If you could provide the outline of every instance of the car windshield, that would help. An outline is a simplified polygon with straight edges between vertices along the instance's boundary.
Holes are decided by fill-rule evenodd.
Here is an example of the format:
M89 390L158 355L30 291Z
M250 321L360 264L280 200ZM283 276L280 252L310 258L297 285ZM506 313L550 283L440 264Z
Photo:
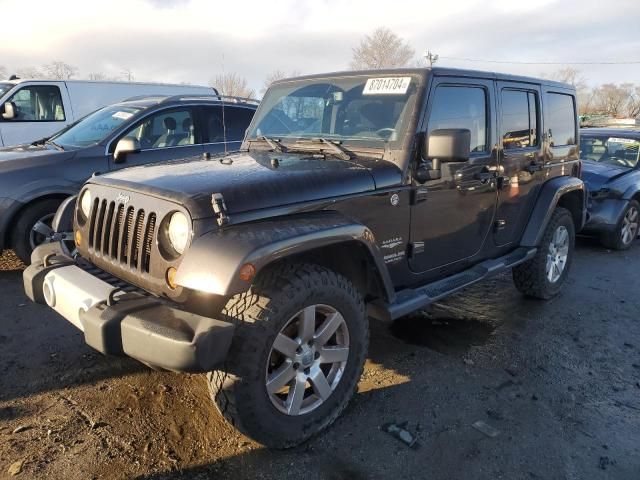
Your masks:
M4 95L5 93L11 89L14 85L10 83L0 83L0 96Z
M296 80L275 85L268 90L252 122L247 139L253 140L265 137L282 141L318 138L355 146L383 148L387 145L394 146L402 142L414 109L420 78L415 75L389 76L359 76Z
M73 148L82 148L94 145L106 138L110 133L130 118L143 109L129 106L115 105L103 108L87 116L74 125L54 136L49 140L66 149Z
M609 164L623 167L634 168L638 163L640 148L640 139L626 137L622 134L593 136L582 133L580 143L581 158L590 161Z

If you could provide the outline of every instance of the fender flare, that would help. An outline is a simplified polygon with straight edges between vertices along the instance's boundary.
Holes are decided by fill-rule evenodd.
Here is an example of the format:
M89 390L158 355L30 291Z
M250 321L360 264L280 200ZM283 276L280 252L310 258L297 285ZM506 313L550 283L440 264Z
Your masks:
M547 225L554 211L563 196L571 192L578 191L581 195L582 216L581 223L575 231L579 231L584 225L585 221L586 209L585 205L586 199L586 188L582 180L576 177L564 176L560 176L547 181L543 186L539 194L534 208L526 227L521 240L521 246L530 247L535 247L539 245Z
M242 266L248 263L252 264L258 273L266 266L276 261L307 251L331 245L354 241L365 247L376 270L385 293L389 300L395 297L393 285L381 253L375 242L374 235L366 226L353 221L334 211L314 212L243 224L209 232L194 240L178 268L175 280L178 285L197 291L224 296L230 296L247 291L252 283L240 279L239 271Z
M629 201L629 200L633 199L636 195L640 193L640 189L638 185L634 184L630 186L623 192L622 199Z

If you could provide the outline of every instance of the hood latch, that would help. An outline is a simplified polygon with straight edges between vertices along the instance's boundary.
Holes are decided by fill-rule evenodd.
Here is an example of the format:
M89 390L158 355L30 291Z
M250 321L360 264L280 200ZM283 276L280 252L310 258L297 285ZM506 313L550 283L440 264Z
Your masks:
M226 205L224 201L223 195L220 193L213 193L212 196L211 201L214 212L216 214L217 220L218 225L221 227L229 223L230 219L228 214Z

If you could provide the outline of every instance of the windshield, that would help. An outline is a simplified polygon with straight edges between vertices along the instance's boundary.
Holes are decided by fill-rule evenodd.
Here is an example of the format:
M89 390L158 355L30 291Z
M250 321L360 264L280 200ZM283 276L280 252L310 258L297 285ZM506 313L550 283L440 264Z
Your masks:
M347 144L375 147L394 146L402 141L412 115L420 78L414 74L396 77L359 76L301 80L279 84L270 88L263 99L250 128L248 140L257 139L265 136L280 140L293 139L322 138Z
M2 96L14 86L13 84L9 83L0 83L0 97Z
M581 158L590 161L624 167L633 168L637 165L639 157L640 145L640 139L626 137L622 134L618 135L589 136L582 133L580 143Z
M82 148L94 145L106 138L110 133L142 109L136 107L115 105L106 107L95 112L87 116L76 124L52 137L51 141L65 148Z

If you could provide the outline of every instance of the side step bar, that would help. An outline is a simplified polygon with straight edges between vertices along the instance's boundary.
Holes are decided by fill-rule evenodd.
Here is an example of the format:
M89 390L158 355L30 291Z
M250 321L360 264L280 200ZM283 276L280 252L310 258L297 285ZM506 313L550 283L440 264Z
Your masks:
M388 321L393 320L425 307L455 292L480 281L490 276L511 268L532 258L536 254L537 248L521 247L504 256L482 262L469 269L449 277L415 288L405 289L397 292L396 299L393 303L379 302L373 302L368 305L368 314L375 318Z

